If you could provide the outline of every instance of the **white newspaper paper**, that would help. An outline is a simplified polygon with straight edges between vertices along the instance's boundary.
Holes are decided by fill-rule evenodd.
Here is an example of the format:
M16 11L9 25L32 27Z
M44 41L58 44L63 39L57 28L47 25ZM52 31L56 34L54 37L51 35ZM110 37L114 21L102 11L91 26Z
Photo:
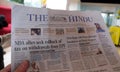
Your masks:
M116 49L112 42L111 38L110 37L109 32L104 22L100 13L98 12L88 11L90 12L73 11L55 10L39 8L35 8L22 6L14 5L12 9L12 60L12 72L14 72L14 71L19 64L24 60L29 60L30 64L30 66L27 72L120 72L120 59Z

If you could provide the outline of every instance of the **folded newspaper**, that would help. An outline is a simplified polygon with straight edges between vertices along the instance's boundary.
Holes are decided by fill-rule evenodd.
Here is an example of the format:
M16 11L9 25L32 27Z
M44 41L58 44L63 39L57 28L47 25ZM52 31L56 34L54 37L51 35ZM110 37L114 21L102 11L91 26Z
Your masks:
M100 13L101 12L88 11L84 12L80 11L76 11L58 10L53 10L45 8L35 8L16 5L14 5L12 9L12 72L14 72L14 71L19 64L24 60L29 60L30 64L29 68L26 72L120 72L120 58L114 45L110 37L108 29L105 24Z

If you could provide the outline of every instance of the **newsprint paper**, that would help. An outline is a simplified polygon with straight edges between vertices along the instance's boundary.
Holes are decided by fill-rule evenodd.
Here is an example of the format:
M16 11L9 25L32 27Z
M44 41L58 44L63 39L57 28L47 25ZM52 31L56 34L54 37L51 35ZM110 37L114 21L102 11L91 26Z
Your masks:
M14 72L14 71L19 64L24 60L29 60L30 64L29 68L27 72L120 72L120 59L116 49L112 42L107 28L104 22L100 13L98 12L88 11L84 12L78 11L73 11L57 10L53 10L45 8L35 8L22 6L14 5L12 9L12 72Z

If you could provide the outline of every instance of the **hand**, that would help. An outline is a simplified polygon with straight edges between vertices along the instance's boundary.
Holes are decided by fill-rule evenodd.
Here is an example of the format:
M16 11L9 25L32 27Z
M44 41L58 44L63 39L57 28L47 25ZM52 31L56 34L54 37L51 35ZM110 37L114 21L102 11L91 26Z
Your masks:
M26 60L24 61L18 66L14 72L26 72L29 66L29 62ZM1 70L0 72L11 72L11 65L8 65L8 66Z
M29 62L26 60L24 61L19 65L15 71L16 72L26 72L29 66Z

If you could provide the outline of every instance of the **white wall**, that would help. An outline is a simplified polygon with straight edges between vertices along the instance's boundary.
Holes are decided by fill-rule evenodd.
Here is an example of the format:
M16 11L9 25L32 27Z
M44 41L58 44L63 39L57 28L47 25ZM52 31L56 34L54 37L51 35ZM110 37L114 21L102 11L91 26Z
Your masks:
M55 9L66 10L67 0L47 0L47 8Z
M56 9L69 10L80 10L80 2L81 4L80 0L47 0L47 8Z
M80 10L81 8L80 9L81 1L79 0L67 0L67 10Z

